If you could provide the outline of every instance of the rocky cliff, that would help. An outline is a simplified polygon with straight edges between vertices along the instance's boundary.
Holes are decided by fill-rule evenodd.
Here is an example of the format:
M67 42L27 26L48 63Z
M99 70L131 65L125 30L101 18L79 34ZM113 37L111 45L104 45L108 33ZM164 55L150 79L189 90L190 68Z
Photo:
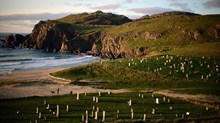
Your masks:
M126 48L126 45L129 40L134 40L135 38L135 36L129 35L128 34L116 36L107 33L103 33L98 41L95 42L92 48L92 53L95 55L105 58L110 58L114 59L121 58L132 58L144 56L148 54L147 47L136 47L129 49Z
M35 49L39 49L50 52L58 52L72 53L70 52L77 53L86 52L90 50L94 41L97 37L99 33L94 33L86 36L82 34L84 28L69 24L56 21L42 21L35 25L35 26L30 36L25 42L25 47L33 48Z
M122 15L117 15L110 13L104 13L101 11L97 11L93 13L88 13L74 14L57 20L53 20L41 21L37 24L34 27L30 35L22 40L22 42L14 41L14 36L10 36L6 37L5 42L3 47L13 47L19 45L17 44L22 44L22 46L29 48L38 49L49 52L54 52L77 53L84 53L93 54L91 51L95 41L99 40L101 35L101 30L105 28L109 28L110 26L108 25L119 25L131 21L130 19ZM104 26L107 25L109 26Z

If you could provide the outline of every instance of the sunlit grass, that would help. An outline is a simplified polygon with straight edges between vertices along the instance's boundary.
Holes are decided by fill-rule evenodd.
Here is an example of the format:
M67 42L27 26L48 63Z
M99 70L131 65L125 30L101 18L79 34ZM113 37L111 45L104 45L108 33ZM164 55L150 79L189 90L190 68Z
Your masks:
M155 94L153 99L151 94L143 92L141 93L129 93L113 94L101 93L101 96L98 96L98 93L94 94L86 94L88 95L80 94L79 100L76 100L76 95L55 96L51 97L36 97L16 99L4 100L0 100L0 109L1 107L0 116L1 114L0 121L3 122L28 122L37 120L39 122L59 122L70 123L74 122L77 123L82 121L82 115L84 115L87 110L89 113L89 122L98 122L102 120L102 111L106 111L106 122L126 122L143 121L143 115L146 114L147 116L146 122L155 122L159 121L166 122L176 121L193 120L198 121L202 119L207 118L206 120L210 118L214 118L213 122L219 118L218 111L211 109L207 110L203 107L198 106L182 101L171 98L166 97L164 102L163 100L163 96ZM94 117L91 117L91 112L97 110L97 106L99 109L98 120L94 120ZM58 118L52 113L56 111L56 106L59 105L60 109L60 117ZM38 118L38 114L36 114L36 110L37 106L42 115L41 119ZM100 98L98 103L91 101L93 100L93 96ZM134 120L131 119L131 108L134 112ZM130 107L127 102L131 99L133 104ZM159 100L160 104L155 103L156 98L160 99ZM66 106L69 105L69 112L66 111ZM50 108L46 110L47 104L50 104ZM155 114L152 114L152 109L155 109ZM143 95L143 98L139 97L138 94ZM44 106L44 100L48 103ZM93 105L96 108L93 111ZM185 114L189 111L189 115ZM167 101L170 100L170 103ZM169 108L172 107L172 110ZM119 110L119 113L116 111Z

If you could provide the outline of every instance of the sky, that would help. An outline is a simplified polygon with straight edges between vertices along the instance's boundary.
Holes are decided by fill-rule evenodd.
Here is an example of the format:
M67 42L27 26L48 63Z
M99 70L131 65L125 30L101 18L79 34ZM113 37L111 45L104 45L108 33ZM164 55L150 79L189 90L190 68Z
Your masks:
M136 19L142 16L146 15L150 15L164 12L169 11L184 11L196 13L204 15L207 14L220 14L220 0L0 0L0 32L21 33L29 33L33 30L33 26L41 20L54 19L60 18L70 14L82 13L83 12L89 12L87 13L94 12L100 10L104 12L110 12L116 14L124 15L132 19Z

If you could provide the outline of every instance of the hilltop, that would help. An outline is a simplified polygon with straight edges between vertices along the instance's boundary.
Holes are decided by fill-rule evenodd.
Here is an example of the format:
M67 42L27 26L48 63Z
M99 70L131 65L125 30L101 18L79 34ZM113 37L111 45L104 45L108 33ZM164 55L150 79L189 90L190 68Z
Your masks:
M133 21L127 17L123 15L118 15L110 13L105 13L99 10L93 13L86 13L86 12L78 14L72 14L62 18L58 19L58 21L65 23L76 24L80 24L97 25L119 25L129 22Z

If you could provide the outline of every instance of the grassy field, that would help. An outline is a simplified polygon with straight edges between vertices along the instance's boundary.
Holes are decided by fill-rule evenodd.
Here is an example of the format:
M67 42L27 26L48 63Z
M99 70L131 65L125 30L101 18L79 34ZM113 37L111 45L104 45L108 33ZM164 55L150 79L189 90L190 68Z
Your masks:
M0 102L0 122L14 123L27 122L35 122L36 119L39 122L50 122L54 123L56 122L73 123L71 122L77 123L82 121L82 115L85 115L85 112L88 111L89 117L89 122L101 122L102 118L102 111L106 112L106 122L141 122L143 119L143 115L146 114L146 122L171 122L195 121L199 122L204 121L217 121L220 119L219 112L216 110L211 109L207 110L205 108L182 101L171 98L165 97L165 101L163 96L155 94L153 98L151 93L141 92L143 93L131 92L133 93L109 94L105 93L101 93L100 97L98 93L85 95L80 93L79 100L76 100L76 94L72 95L57 96L49 97L37 97L14 99L7 100L1 99ZM94 120L94 116L91 116L92 112L97 110L97 106L99 109L98 120ZM60 117L58 118L52 113L56 111L56 106L59 105L60 109ZM94 96L99 98L99 102L97 103L92 100ZM37 106L42 115L39 120L39 113L36 113ZM134 119L131 119L131 112L132 108L134 113ZM127 102L131 99L133 104L130 107ZM154 103L157 97L159 100L159 104ZM69 110L67 113L66 108L69 104ZM45 109L49 103L50 107L49 109ZM153 109L155 109L155 114L151 114ZM44 100L48 103L44 106ZM92 109L94 105L95 109ZM119 113L116 111L119 110Z
M189 88L193 88L194 90L199 89L201 94L206 94L219 95L220 93L219 87L220 87L219 67L220 63L220 59L217 57L193 57L170 55L160 55L146 58L132 59L126 59L120 60L106 61L102 63L95 63L87 65L76 67L66 70L51 74L55 76L66 78L74 80L81 80L81 79L94 81L107 82L106 84L96 85L96 87L101 88L117 88L115 89L124 88L138 90L147 89L145 88L164 89Z

